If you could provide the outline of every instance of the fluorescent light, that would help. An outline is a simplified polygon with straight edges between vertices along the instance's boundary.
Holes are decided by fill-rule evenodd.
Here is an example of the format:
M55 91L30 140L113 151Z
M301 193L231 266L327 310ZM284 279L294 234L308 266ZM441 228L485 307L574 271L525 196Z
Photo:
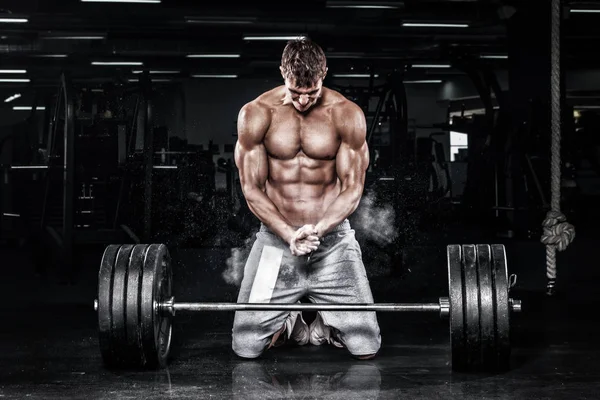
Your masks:
M0 23L27 23L28 21L28 19L22 18L12 18L0 17Z
M150 70L149 73L152 74L177 74L181 72L178 70ZM135 74L140 74L144 72L143 70L133 70L135 71L131 71Z
M297 40L304 39L307 37L305 36L246 36L242 39L244 40L253 41L280 41Z
M110 3L140 3L157 4L161 3L161 0L81 0L81 2L89 2Z
M370 1L326 1L326 8L342 8L365 9L395 9L403 6L403 2L393 1L376 1L378 2Z
M240 18L235 18L231 17L225 18L216 18L204 17L200 18L187 16L185 19L186 23L200 24L209 25L247 25L255 23L255 18L248 17Z
M442 83L442 80L405 80L404 83L411 84L427 84L438 83Z
M333 74L333 77L342 78L369 78L372 76L369 74ZM374 78L378 78L379 75L378 74L374 74L373 76Z
M105 35L100 34L96 35L83 35L55 34L45 35L41 37L41 39L48 40L101 40L105 39Z
M585 110L600 109L600 105L576 105L572 107L575 109Z
M194 78L237 78L238 76L239 75L231 74L195 74L191 76Z
M468 28L469 26L468 24L448 23L403 23L402 26L407 27L430 27L451 28Z
M485 59L508 59L508 55L480 55L480 58Z
M600 9L571 9L570 12L573 13L600 13Z
M33 107L29 106L15 106L14 105L13 110L18 111L31 111ZM41 106L43 107L36 107L36 111L41 111L45 110L45 107Z
M242 55L238 54L190 54L185 56L187 57L185 58L238 58Z
M398 8L398 6L386 5L326 5L326 8L343 8L364 9L393 9Z
M40 55L33 55L33 57L50 58L66 58L69 56L65 54L42 54Z
M15 94L7 98L6 98L4 102L7 103L11 102L12 101L21 97L21 94L17 93L18 94Z
M154 83L169 82L173 81L171 80L173 79L160 78L156 78L158 79L154 79L150 80ZM139 79L137 78L132 78L127 80L130 82L139 82Z
M0 83L26 83L30 82L30 79L22 79L4 78L0 78Z
M97 66L142 66L144 62L130 62L126 61L106 62L94 61L90 64Z
M413 64L412 67L415 68L450 68L451 66L452 65L444 64L446 65L438 64Z
M19 69L20 70L6 69L0 69L0 74L21 74L28 73L26 72L28 71Z

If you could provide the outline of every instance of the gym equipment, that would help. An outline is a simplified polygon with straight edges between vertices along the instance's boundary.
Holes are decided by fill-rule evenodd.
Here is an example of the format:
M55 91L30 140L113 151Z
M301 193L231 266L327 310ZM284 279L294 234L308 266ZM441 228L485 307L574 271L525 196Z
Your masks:
M510 359L510 312L521 312L521 301L509 297L509 281L504 247L500 245L451 245L447 247L449 285L450 298L442 297L435 303L332 304L216 303L203 303L197 302L175 303L171 290L172 276L168 249L164 244L108 245L103 255L99 272L98 297L93 304L98 316L100 350L105 364L110 367L166 367L168 360L172 331L172 320L177 311L227 311L260 310L420 312L437 312L443 318L449 317L452 355L452 368L456 371L495 371L508 369Z

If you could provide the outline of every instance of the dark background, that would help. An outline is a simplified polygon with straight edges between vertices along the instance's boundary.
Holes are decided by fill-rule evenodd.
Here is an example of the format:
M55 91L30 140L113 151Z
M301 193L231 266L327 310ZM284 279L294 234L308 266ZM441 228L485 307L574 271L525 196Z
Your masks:
M435 318L382 315L383 354L376 360L378 398L447 396L451 398L594 398L598 349L590 339L596 327L594 318L600 190L600 62L596 45L600 34L600 4L592 1L561 1L560 84L551 81L550 0L457 0L253 2L231 1L210 2L167 0L154 4L119 4L65 0L60 1L4 0L0 6L0 19L26 18L26 23L0 22L0 308L4 322L0 331L0 396L77 397L86 389L93 398L121 396L223 398L240 395L230 345L231 313L179 317L170 372L115 372L104 368L98 347L93 301L97 296L97 274L104 247L117 243L165 243L171 252L175 299L193 301L235 301L244 261L259 223L245 205L233 160L238 110L263 92L283 83L278 68L285 40L251 40L252 35L309 36L325 49L330 70L324 84L341 92L361 106L367 117L371 158L363 200L351 220L359 240L376 302L430 302L448 294L446 245L452 243L503 243L507 249L509 272L519 275L513 293L523 299L523 313L513 323L514 366L508 374L476 379L452 375L448 367L448 329ZM555 296L546 296L546 263L542 224L550 207L551 93L560 90L561 124L561 210L577 232L572 245L559 254ZM291 381L297 393L314 393L297 382L300 377L333 376L343 357L324 348L268 356L262 367ZM409 26L413 23L457 24L461 26ZM93 65L99 62L133 63L137 65ZM334 399L338 392L331 386L325 392ZM357 398L373 398L357 389Z

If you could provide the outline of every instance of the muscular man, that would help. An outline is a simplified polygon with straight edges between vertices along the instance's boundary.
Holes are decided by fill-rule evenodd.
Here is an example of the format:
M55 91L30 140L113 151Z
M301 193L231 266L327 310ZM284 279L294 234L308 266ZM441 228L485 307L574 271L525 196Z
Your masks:
M307 39L288 42L284 50L280 68L285 84L268 91L242 107L238 119L238 140L235 150L235 159L244 196L250 209L262 223L245 266L238 302L297 303L303 296L315 303L372 303L373 299L363 263L361 250L347 219L357 208L363 191L366 170L369 163L365 115L358 106L337 92L322 86L327 70L325 54L317 44ZM375 312L320 312L309 328L298 312L268 311L237 311L234 319L232 349L239 357L256 358L266 349L284 341L293 341L301 345L310 342L317 345L327 342L347 349L355 357L365 359L374 357L381 345L380 330Z

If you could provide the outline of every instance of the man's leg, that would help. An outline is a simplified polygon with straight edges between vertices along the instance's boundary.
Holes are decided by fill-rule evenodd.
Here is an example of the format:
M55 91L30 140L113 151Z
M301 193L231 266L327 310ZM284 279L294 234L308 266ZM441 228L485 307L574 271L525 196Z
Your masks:
M373 303L373 298L364 266L362 262L362 253L351 228L327 234L323 239L320 247L311 259L312 263L309 267L309 291L308 296L314 303ZM335 329L339 333L338 338L354 357L365 360L373 358L379 350L381 345L380 330L375 312L349 312L321 311L320 314L324 324Z
M243 279L237 301L239 303L295 303L305 294L306 280L306 266L303 258L292 256L284 242L270 232L260 231L257 236L245 266ZM265 349L272 347L279 337L284 332L286 319L290 316L290 311L236 311L232 331L232 349L238 356L246 358L255 358L261 355Z

